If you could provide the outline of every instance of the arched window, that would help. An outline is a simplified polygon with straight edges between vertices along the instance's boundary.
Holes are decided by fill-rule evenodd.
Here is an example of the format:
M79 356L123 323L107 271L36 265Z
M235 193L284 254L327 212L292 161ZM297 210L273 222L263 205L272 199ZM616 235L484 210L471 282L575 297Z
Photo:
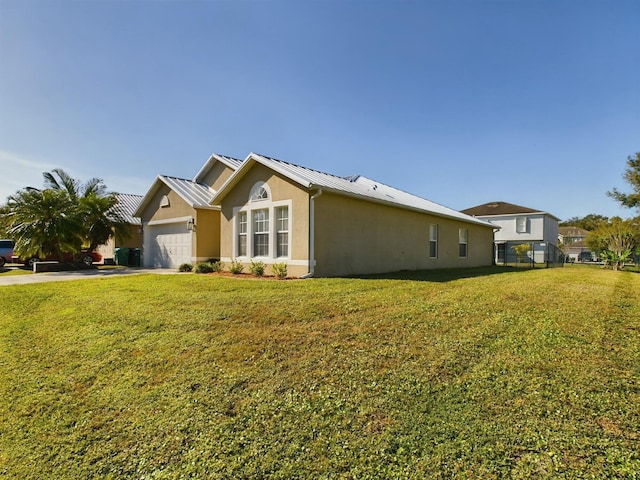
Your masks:
M251 202L255 201L268 200L270 197L270 193L267 184L261 181L255 184L251 190L249 201L250 200Z

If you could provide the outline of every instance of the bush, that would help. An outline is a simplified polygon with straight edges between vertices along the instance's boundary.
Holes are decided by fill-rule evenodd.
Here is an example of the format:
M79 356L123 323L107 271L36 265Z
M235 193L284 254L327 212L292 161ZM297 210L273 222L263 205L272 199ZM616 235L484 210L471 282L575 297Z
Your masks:
M205 262L201 262L196 265L195 269L195 273L213 273L214 270L212 264Z
M244 266L239 260L233 259L232 258L231 263L229 269L231 273L236 274L240 274L244 270Z
M183 263L178 267L178 271L181 272L190 272L193 270L193 266L191 264L187 263Z
M253 261L252 259L250 267L250 271L253 275L258 276L263 276L265 271L266 266L264 262L260 261Z
M212 267L214 272L219 273L223 271L225 266L224 262L220 261L221 260L218 260L211 262Z
M287 277L287 264L284 262L280 262L282 263L277 263L272 265L272 270L274 275L279 279L283 279Z

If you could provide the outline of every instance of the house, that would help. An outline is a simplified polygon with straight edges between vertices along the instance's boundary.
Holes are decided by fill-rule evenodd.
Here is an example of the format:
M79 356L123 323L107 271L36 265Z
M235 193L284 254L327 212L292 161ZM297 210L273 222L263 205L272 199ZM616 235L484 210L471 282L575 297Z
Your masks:
M192 263L220 257L220 207L212 204L212 200L217 191L241 165L242 161L229 157L213 154L192 180L162 175L158 175L134 214L141 219L143 231L143 266L170 268L175 268L184 263Z
M558 239L558 223L559 219L550 213L501 201L487 203L463 210L462 213L487 221L499 228L494 235L495 251L495 263L504 263L515 261L515 255L511 247L528 242L532 247L528 255L530 260L538 263L551 262L555 263L560 261L561 253L557 247Z
M590 232L587 230L573 226L569 226L567 227L559 227L558 241L563 246L563 250L570 260L571 261L580 261L591 260L596 257L592 253L590 248L586 244L586 239Z
M117 204L113 207L121 219L128 225L130 237L122 239L115 236L111 236L106 244L99 246L96 250L102 257L105 264L114 263L114 258L116 249L123 248L137 249L142 247L142 232L140 219L134 216L141 202L143 197L139 195L115 193Z
M491 265L493 257L493 225L451 209L362 176L340 177L310 169L251 152L244 161L213 154L193 180L180 179L161 175L157 177L135 214L142 219L144 238L143 256L145 266L170 267L216 258L228 263L234 260L248 265L253 261L263 261L267 266L267 274L274 263L286 263L289 276L336 276L434 268L469 267Z

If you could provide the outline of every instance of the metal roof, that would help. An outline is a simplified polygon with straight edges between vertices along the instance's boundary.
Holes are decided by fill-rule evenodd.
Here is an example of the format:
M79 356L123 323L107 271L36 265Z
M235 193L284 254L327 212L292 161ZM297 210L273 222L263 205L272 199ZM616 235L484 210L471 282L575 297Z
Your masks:
M220 162L225 164L233 170L236 171L241 165L244 161L227 156L213 153L208 160L198 172L193 179L194 182L199 182L204 175L209 171L213 164Z
M263 164L308 189L322 189L336 193L364 199L378 203L389 204L401 208L414 210L485 226L495 227L487 222L467 215L455 210L360 175L341 177L300 166L262 155L251 153L240 168L232 176L219 191L221 193L236 182L250 166L253 161Z
M216 192L211 188L205 184L195 182L191 180L183 179L169 176L159 175L158 178L160 180L179 195L186 203L195 208L212 208L211 202Z
M117 193L114 194L117 201L113 208L113 210L118 213L121 218L127 223L136 225L140 225L141 223L140 219L134 216L134 214L141 204L144 197L140 195Z

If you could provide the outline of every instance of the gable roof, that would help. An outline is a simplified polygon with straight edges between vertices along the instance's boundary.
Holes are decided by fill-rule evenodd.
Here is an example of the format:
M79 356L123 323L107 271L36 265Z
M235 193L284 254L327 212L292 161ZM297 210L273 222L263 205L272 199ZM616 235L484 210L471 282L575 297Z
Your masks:
M483 220L477 219L463 213L365 177L360 175L341 177L289 163L270 157L254 153L250 153L243 163L214 196L213 204L218 205L225 196L255 164L261 164L280 174L303 187L309 190L323 190L338 194L354 197L374 202L449 218L454 218L459 220L492 228L497 228Z
M534 213L547 215L557 220L557 218L547 212L500 201L495 201L462 210L462 212L468 215L479 217L505 215L511 215L534 214Z
M234 171L238 169L242 163L242 160L235 159L235 158L213 153L209 158L203 166L198 172L193 179L194 182L200 182L213 166L217 162L223 163Z
M141 224L141 220L134 215L143 200L143 196L131 194L115 193L115 195L117 202L112 209L118 213L121 219L130 224L137 225Z
M178 194L187 204L193 208L208 209L218 209L218 207L212 206L211 202L216 192L206 184L194 182L195 181L180 178L162 175L158 175L151 187L144 197L134 215L140 217L148 204L162 186L165 185Z
M565 237L585 237L589 235L590 231L578 227L572 226L568 226L564 227L559 227L558 230L559 234Z

